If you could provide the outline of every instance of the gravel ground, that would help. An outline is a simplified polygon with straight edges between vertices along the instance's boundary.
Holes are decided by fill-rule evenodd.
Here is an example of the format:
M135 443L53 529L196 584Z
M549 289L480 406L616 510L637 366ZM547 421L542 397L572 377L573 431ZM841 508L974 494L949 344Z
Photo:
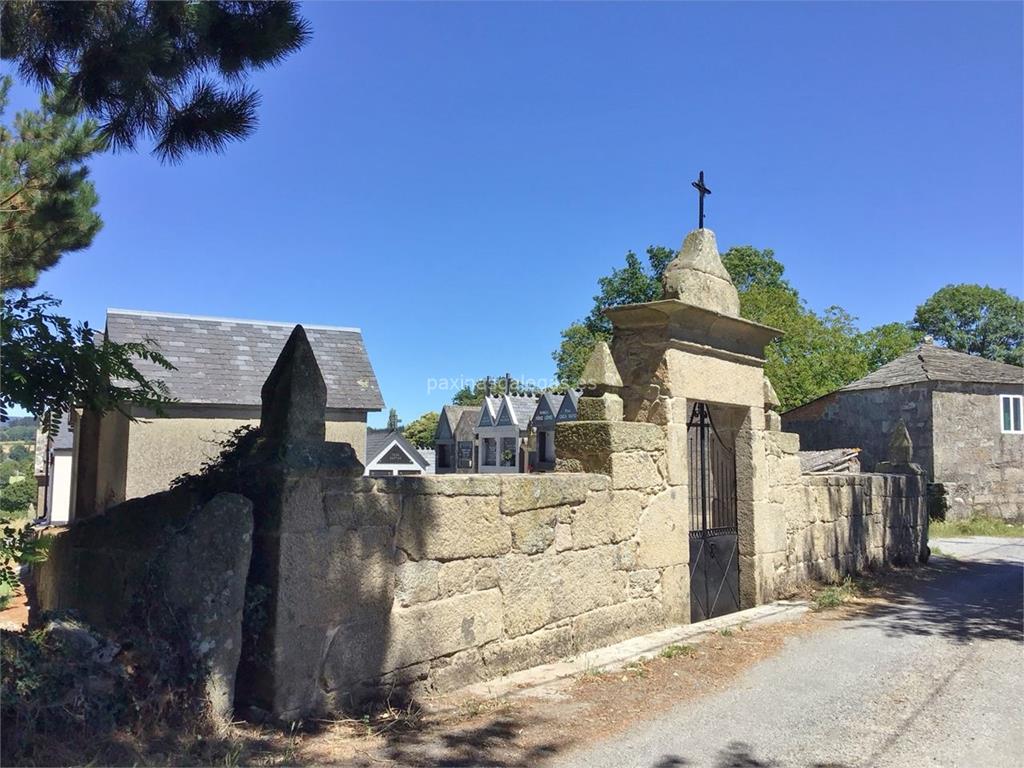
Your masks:
M685 703L616 737L563 756L556 764L565 768L708 766L715 768L744 767L870 768L891 766L961 766L968 768L1017 768L1024 763L1024 634L1022 619L1024 572L1024 539L966 538L933 541L944 554L933 559L934 575L902 598L866 608L861 615L819 632L791 638L782 652L749 669L724 691Z

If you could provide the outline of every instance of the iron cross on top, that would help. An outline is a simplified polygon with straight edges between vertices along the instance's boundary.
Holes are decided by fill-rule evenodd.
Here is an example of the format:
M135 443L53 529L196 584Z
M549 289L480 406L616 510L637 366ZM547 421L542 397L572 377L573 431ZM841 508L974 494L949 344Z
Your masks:
M691 183L694 188L698 190L699 196L699 228L704 229L704 196L711 194L711 190L705 186L704 179L704 172L700 170L698 180Z

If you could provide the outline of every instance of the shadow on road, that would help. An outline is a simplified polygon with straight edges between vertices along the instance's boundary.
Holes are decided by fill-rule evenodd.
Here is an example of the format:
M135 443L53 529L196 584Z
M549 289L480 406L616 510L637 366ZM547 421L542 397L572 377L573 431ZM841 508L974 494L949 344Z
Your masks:
M713 764L709 764L702 760L696 762L689 759L675 755L664 755L659 760L652 764L651 768L682 768L686 766L711 765L715 768L782 768L783 764L771 759L762 759L755 757L751 745L738 741L734 741L718 753ZM808 764L807 768L852 768L846 764L829 762Z
M1024 633L1024 565L1019 561L994 559L983 561L959 560L942 557L933 559L927 570L918 572L916 577L895 582L882 593L887 602L863 606L855 613L866 619L879 620L884 631L890 636L911 635L936 635L960 642L1000 639L1021 640Z

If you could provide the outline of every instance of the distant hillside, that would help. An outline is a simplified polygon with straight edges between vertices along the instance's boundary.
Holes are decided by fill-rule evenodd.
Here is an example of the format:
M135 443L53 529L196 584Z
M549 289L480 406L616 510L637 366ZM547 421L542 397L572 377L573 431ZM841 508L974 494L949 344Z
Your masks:
M0 442L21 441L34 442L37 426L36 418L30 417L19 417L10 419L4 422L0 423Z

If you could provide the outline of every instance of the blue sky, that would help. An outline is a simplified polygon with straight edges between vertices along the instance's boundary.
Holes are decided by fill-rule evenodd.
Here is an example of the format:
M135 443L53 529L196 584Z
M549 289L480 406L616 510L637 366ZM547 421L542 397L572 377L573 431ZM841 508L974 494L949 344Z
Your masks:
M620 4L315 4L305 8L314 42L280 66L252 79L264 97L257 134L221 155L194 157L168 168L146 153L103 156L92 165L105 227L89 250L68 256L38 284L63 300L67 314L102 326L105 308L114 307L361 327L386 401L407 421L448 401L450 392L427 392L427 380L510 372L515 376L550 377L560 329L589 310L597 278L652 243L678 246L695 223L695 197L689 183L702 168L712 189L706 216L722 250L739 243L772 248L811 307L839 304L869 325L910 318L916 306L947 282L979 282L1022 292L1022 145L1022 7L1020 3ZM34 95L20 87L13 106L31 105Z

